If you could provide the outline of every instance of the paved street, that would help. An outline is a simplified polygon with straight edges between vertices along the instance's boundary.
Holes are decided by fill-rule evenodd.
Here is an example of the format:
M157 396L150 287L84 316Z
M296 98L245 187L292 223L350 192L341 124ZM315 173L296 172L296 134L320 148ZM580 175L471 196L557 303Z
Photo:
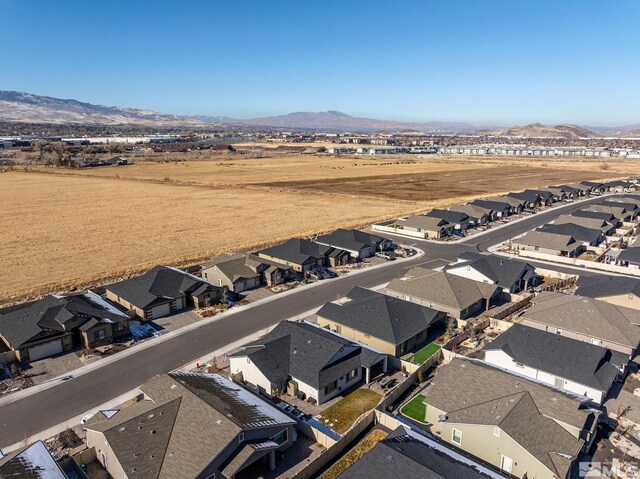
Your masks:
M467 243L442 244L416 240L402 239L404 243L414 244L425 251L425 256L406 261L391 262L384 268L364 270L362 273L324 282L313 288L301 288L293 294L279 298L275 298L251 309L240 309L234 314L222 318L214 322L143 349L70 380L0 407L0 449L80 414L136 387L154 375L175 369L204 355L287 318L298 315L344 295L354 286L373 287L403 275L407 269L420 265L434 268L454 259L463 251L486 251L488 247L542 224L561 214L583 207L585 202L551 209L521 221L470 239ZM594 198L588 202L598 202L600 198ZM556 267L561 271L567 268Z

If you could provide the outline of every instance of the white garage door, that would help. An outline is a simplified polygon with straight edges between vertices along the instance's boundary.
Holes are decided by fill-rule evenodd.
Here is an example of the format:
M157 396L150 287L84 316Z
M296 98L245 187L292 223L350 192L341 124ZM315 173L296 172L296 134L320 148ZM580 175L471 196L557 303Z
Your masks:
M30 361L34 361L60 353L64 352L63 351L62 343L60 339L57 340L41 344L28 348L28 350Z
M152 313L153 319L161 318L162 317L167 316L172 313L171 312L170 306L169 302L161 305L157 306L152 309Z

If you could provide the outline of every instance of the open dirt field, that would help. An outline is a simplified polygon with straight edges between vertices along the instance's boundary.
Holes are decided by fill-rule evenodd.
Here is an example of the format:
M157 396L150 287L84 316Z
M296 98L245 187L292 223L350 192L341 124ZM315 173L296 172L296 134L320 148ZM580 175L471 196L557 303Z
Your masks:
M612 163L608 171L601 171L596 163L543 162L497 161L438 160L397 158L373 159L284 156L286 157L167 163L145 163L124 167L109 167L83 170L39 169L29 173L18 170L0 173L0 304L35 297L50 292L62 292L95 284L143 271L156 264L185 265L203 261L222 252L257 248L296 236L306 236L341 226L352 227L436 207L443 207L475 197L560 182L638 174L640 167L631 162Z

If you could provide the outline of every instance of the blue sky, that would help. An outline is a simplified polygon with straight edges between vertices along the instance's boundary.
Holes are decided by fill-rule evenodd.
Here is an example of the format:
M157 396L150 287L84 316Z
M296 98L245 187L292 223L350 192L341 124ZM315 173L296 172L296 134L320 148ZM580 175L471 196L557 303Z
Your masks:
M415 121L464 121L476 124L573 123L588 125L621 125L640 122L640 37L637 24L640 13L640 1L541 0L341 1L196 1L0 0L3 19L0 36L4 59L0 72L0 89L22 91L101 104L145 108L166 113L224 115L245 118L301 111L337 110L356 116Z

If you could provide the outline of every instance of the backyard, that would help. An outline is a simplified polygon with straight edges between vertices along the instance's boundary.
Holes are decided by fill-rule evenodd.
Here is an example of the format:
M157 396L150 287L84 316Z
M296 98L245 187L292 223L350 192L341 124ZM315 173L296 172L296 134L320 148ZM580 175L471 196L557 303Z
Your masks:
M379 442L387 436L387 433L379 429L377 429L372 431L369 435L337 462L330 467L321 477L321 479L335 479L370 450Z
M362 414L376 407L381 399L379 394L368 389L359 388L325 410L318 418L324 423L340 434L344 434Z
M440 348L440 346L434 343L430 343L416 352L411 356L408 359L409 362L420 365L432 357Z
M423 402L425 398L425 396L421 394L418 394L400 409L401 414L423 424L425 423L426 406Z

